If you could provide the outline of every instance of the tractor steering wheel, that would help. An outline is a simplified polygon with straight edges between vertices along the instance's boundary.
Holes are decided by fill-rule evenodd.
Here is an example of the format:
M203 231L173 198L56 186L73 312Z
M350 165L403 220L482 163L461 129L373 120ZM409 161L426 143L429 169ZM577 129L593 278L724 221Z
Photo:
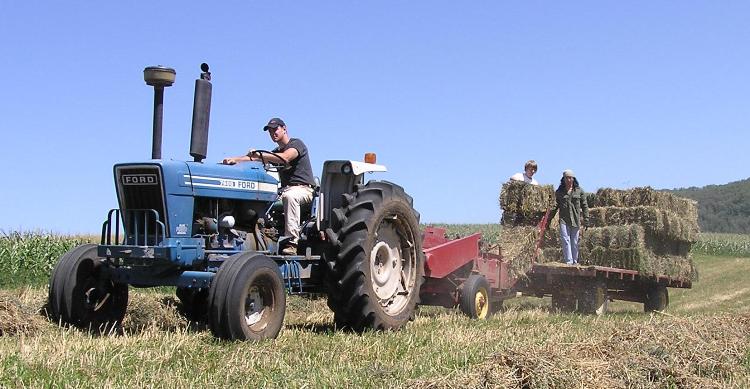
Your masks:
M254 152L258 154L264 167L266 171L273 172L278 172L290 169L291 165L280 155L274 152L266 150L255 150ZM281 163L273 163L269 162L264 158L264 154L269 154L274 156L285 162Z

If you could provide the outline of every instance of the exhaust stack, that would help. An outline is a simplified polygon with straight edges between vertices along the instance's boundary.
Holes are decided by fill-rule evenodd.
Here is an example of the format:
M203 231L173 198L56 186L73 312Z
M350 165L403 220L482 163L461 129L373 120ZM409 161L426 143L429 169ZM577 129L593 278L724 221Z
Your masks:
M212 92L211 75L208 64L202 62L201 67L202 72L200 75L200 79L196 79L195 84L195 88L193 112L190 151L190 155L194 157L194 162L201 162L206 158L211 100Z
M154 87L154 104L153 127L152 150L152 159L161 159L162 133L163 111L163 102L164 88L172 86L175 80L176 73L174 69L161 66L153 66L144 68L144 80L146 84Z

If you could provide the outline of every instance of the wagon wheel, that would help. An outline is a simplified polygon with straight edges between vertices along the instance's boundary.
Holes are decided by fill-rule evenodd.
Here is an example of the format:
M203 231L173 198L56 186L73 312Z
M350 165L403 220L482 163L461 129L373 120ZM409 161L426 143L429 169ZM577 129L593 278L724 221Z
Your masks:
M563 289L553 292L552 297L552 310L556 312L572 312L576 309L576 305L577 301L575 294L570 290Z
M490 295L490 288L486 278L480 275L473 274L465 281L461 288L460 310L470 318L483 320L489 317L494 311L491 306Z
M607 287L606 282L602 280L597 280L587 284L579 291L578 298L578 311L585 314L602 315L607 312L608 304Z
M669 303L669 299L667 287L663 285L656 284L649 286L644 297L644 312L662 311L668 307Z

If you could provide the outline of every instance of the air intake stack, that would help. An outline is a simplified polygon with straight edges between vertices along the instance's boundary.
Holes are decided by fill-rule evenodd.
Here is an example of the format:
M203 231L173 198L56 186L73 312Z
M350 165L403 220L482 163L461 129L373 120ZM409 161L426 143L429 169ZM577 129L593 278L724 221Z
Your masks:
M190 151L190 155L194 157L194 162L201 162L206 158L211 100L212 92L211 75L208 64L202 62L201 67L202 72L200 75L200 79L196 79L195 84L195 88L193 112L191 138Z
M163 104L164 88L174 84L176 73L174 69L161 66L152 66L144 68L144 79L147 84L154 87L154 104L153 127L152 152L152 159L161 159L162 133L163 111Z

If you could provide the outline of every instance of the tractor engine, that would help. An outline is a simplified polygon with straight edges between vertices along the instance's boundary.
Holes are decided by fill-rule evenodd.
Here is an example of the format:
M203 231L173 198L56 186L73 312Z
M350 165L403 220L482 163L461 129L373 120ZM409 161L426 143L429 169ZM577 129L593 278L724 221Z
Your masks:
M273 214L265 215L270 203L257 201L218 199L200 197L195 199L195 205L193 225L193 236L200 236L204 238L207 249L218 249L242 251L247 250L263 251L277 241L279 234L278 223Z
M182 250L193 245L197 248L195 255L182 255L177 262L183 267L202 268L206 265L199 251L204 251L210 262L213 256L220 256L247 250L262 251L273 249L283 227L283 215L277 210L278 181L266 172L260 163L251 162L236 166L160 160L162 161L117 164L114 168L120 215L126 234L125 243L129 245L164 245L170 242L179 243ZM110 215L109 227L116 225L117 215Z

